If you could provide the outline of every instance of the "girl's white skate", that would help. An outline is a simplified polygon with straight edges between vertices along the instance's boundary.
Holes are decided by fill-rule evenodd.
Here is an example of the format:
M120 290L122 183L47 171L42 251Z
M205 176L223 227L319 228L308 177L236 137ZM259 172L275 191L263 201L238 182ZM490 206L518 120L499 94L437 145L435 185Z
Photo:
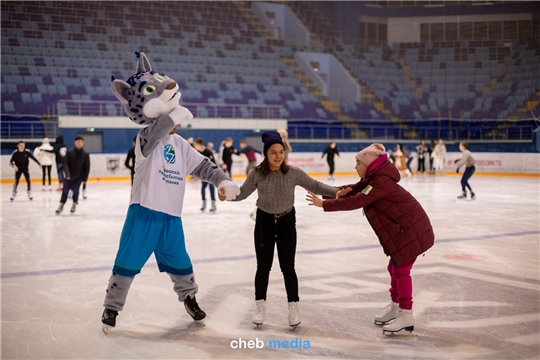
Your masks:
M398 313L395 319L383 326L383 335L410 336L417 336L417 334L413 332L415 323L413 315L413 310L406 310L399 308ZM408 331L408 333L400 332L402 331Z
M396 318L396 317L399 312L399 304L392 301L392 302L387 305L383 310L381 314L375 317L374 322L375 325L385 325Z

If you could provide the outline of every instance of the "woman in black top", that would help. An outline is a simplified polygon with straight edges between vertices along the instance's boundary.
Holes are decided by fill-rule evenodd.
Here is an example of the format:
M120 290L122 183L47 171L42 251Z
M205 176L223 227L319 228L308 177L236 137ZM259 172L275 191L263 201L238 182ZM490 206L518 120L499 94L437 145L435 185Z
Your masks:
M29 159L33 160L41 167L40 162L35 158L31 152L26 149L24 141L19 141L17 145L17 150L13 151L12 155L10 159L10 165L14 168L15 172L15 179L12 196L9 198L12 202L15 198L17 193L17 189L18 185L21 175L24 175L27 185L28 198L31 200L33 199L31 191L31 185L29 173Z
M329 171L328 180L334 180L334 179L333 175L335 166L334 165L334 157L335 155L339 156L339 152L338 150L335 142L331 142L330 144L323 153L321 158L324 158L325 153L327 156L327 162L329 166Z

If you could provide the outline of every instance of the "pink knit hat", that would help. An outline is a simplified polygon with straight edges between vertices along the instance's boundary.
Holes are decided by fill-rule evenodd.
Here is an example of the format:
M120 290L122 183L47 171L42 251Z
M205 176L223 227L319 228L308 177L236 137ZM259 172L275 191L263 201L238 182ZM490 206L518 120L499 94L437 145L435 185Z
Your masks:
M368 166L375 160L380 156L386 154L384 145L379 143L374 143L369 146L358 153L355 157L356 159L367 166Z

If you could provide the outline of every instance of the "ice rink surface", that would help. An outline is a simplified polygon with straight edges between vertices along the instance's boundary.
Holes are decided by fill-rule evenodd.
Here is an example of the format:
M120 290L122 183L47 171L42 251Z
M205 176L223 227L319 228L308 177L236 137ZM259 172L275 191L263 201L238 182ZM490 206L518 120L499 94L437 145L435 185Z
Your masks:
M107 336L101 330L102 305L130 196L129 182L89 182L87 200L81 200L75 215L69 215L70 200L61 216L54 216L60 197L60 192L41 192L41 185L33 184L34 201L28 201L23 180L14 203L9 201L12 185L2 184L2 306L1 359L303 359L538 359L540 351L539 243L540 233L540 180L533 177L483 177L475 174L470 182L477 196L477 200L455 200L460 193L459 176L418 176L402 179L401 184L419 200L430 217L436 234L436 244L413 266L415 337L385 337L372 320L389 301L387 259L361 210L331 213L307 205L304 189L296 188L296 200L298 240L296 266L299 279L301 324L294 332L287 324L287 304L282 277L275 258L268 295L269 317L268 322L257 330L251 322L254 300L253 280L256 266L253 243L254 222L249 215L255 209L256 193L241 203L218 202L217 214L200 213L200 181L188 180L183 217L187 246L200 289L196 299L208 315L205 329L193 322L177 299L170 277L158 272L153 256L132 284L124 311L119 314L116 328ZM241 340L262 342L266 347L233 349L230 342ZM336 177L335 185L357 182L357 177ZM288 342L292 348L266 348L272 341Z

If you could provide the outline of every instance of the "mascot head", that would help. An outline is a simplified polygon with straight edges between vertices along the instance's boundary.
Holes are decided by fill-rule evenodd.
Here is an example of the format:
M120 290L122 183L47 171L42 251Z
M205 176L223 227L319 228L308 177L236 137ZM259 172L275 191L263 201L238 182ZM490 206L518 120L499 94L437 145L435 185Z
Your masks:
M181 95L178 84L172 79L165 75L152 71L150 63L144 53L135 53L139 57L136 73L129 78L127 82L113 78L111 86L113 94L117 97L124 106L126 113L130 120L140 125L148 125L164 114L169 114L178 106Z

